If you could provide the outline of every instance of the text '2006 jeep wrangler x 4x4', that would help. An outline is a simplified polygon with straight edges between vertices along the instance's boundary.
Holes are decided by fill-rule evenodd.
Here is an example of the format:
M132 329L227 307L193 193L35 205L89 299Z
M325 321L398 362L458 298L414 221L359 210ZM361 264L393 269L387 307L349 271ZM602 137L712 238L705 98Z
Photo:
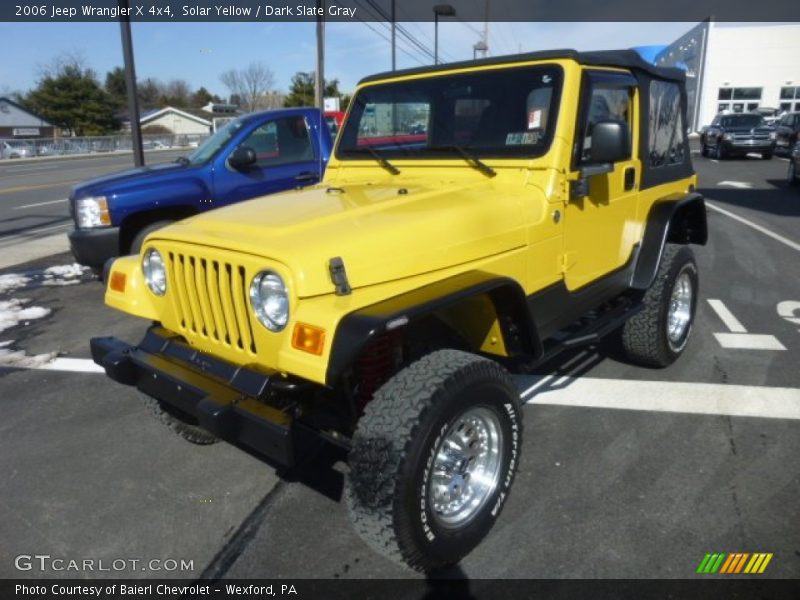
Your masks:
M120 258L107 267L106 304L155 322L137 347L109 337L92 339L93 357L114 380L138 387L164 421L192 442L207 443L221 437L253 448L280 464L291 465L311 440L337 444L350 450L346 502L356 530L376 551L423 571L455 563L472 550L491 528L508 496L520 456L522 437L520 397L508 371L541 364L563 349L594 342L607 333L619 332L630 359L652 366L667 366L685 350L697 304L698 272L689 243L705 244L707 233L704 200L697 194L686 135L684 73L650 66L631 51L580 53L567 50L515 56L383 74L365 79L359 85L321 185L238 204L194 217L150 234L138 256Z

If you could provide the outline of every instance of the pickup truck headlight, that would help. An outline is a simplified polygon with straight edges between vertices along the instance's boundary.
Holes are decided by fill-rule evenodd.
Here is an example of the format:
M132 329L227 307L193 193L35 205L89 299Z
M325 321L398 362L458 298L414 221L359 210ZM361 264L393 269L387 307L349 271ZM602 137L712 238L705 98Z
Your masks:
M733 139L733 135L730 133L724 133L722 137L723 140L728 141Z
M771 131L769 134L769 139L772 141L776 140L777 136L777 134L775 131Z
M289 313L289 302L287 289L281 277L272 271L262 271L253 278L250 288L250 298L251 304L259 321L268 329L275 332L280 331L287 325Z
M167 285L165 268L163 258L157 250L151 248L145 252L142 261L142 267L145 280L150 290L157 296L162 296L165 294Z
M78 198L75 205L77 226L81 228L89 228L107 226L111 224L111 220L109 215L107 199L101 195L97 197Z

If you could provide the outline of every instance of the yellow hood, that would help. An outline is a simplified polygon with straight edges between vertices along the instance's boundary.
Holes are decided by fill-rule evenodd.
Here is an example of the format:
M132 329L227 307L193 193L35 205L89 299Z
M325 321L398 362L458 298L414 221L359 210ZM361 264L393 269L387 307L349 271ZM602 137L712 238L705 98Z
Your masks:
M329 191L327 185L253 199L187 219L152 234L150 240L165 239L242 252L283 263L291 270L295 293L301 298L334 292L328 268L329 260L337 256L343 259L350 285L354 288L395 280L457 265L520 247L525 241L522 210L518 199L489 191L494 179L458 187L450 185L443 189L420 185L358 184L348 185L341 191Z

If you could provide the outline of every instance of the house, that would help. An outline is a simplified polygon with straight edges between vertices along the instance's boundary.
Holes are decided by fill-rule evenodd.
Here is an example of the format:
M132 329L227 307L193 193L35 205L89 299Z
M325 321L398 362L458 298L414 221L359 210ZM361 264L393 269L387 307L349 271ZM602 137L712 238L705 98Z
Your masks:
M4 97L0 97L0 139L26 138L52 138L56 129L54 125L9 99Z
M140 121L142 129L157 128L162 131L168 131L174 134L209 134L212 130L212 115L201 110L182 109L169 106L164 108L151 111L142 114Z

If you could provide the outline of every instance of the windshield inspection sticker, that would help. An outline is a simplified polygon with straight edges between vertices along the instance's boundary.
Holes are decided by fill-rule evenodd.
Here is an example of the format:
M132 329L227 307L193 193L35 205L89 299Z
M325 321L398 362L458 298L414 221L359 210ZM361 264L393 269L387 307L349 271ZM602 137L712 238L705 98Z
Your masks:
M527 131L525 132L512 132L507 134L506 141L506 145L534 145L538 143L541 134L537 131Z
M528 111L528 129L533 129L541 127L541 118L542 112L540 109Z

